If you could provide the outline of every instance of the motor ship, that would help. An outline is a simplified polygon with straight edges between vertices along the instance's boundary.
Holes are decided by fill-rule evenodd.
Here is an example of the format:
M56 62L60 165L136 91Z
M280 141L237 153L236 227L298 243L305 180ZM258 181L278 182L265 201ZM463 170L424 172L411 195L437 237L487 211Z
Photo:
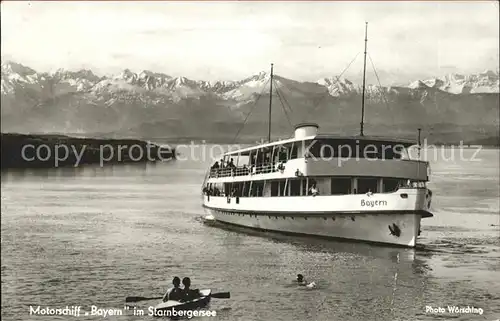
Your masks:
M421 219L434 216L430 211L432 192L426 185L429 180L430 170L429 163L412 156L411 148L416 148L419 154L420 128L418 132L418 141L378 137L365 135L363 130L364 106L364 78L360 135L342 136L334 134L320 133L317 123L305 123L297 124L292 138L271 141L270 119L269 124L268 142L250 147L224 153L222 159L223 166L213 166L208 170L203 183L203 205L205 212L218 222L261 230L386 244L415 248L421 229ZM366 35L365 37L365 69L366 65ZM273 68L271 64L271 81L273 76Z

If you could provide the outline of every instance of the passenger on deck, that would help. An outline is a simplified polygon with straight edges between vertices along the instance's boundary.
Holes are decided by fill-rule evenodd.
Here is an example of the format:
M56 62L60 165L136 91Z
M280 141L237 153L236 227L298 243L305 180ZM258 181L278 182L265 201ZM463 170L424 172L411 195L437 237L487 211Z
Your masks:
M312 183L312 185L309 189L309 195L310 195L314 196L319 195L319 191L316 186L316 182Z
M227 166L231 168L235 168L237 166L234 165L233 158L231 158L230 161Z
M216 161L211 168L214 169L218 169L219 168L219 164L218 161Z
M198 289L190 289L191 282L189 277L185 277L184 279L183 277L182 283L184 286L183 292L183 296L181 300L179 301L190 301L200 297L201 296Z
M222 158L220 161L220 167L221 169L225 168L224 161Z
M175 276L172 282L174 286L173 288L168 289L163 298L163 302L165 302L169 300L173 300L178 301L183 297L183 291L180 287L181 282L179 277Z

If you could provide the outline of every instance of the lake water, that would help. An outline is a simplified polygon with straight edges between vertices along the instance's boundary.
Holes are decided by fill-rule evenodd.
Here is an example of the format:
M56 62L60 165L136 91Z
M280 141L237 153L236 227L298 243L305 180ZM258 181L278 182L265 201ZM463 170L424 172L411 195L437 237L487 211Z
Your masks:
M209 308L217 313L216 317L194 318L198 320L444 320L494 320L500 318L499 150L483 150L476 157L478 161L433 161L431 188L434 192L433 209L434 217L422 221L421 245L416 249L403 249L357 243L330 241L259 233L204 225L200 219L204 214L201 206L200 187L209 162L188 160L154 164L119 165L101 168L91 166L73 169L11 171L2 173L1 232L1 267L2 283L1 312L3 320L69 320L75 317L30 315L30 306L62 308L75 305L89 312L91 304L103 309L123 309L126 296L161 296L169 286L173 276L190 276L194 287L231 292L231 300L213 299ZM426 314L426 306L447 308L451 306L483 308L484 314ZM153 317L133 315L132 310L121 310L124 316L80 316L77 320L145 320ZM298 272L319 285L316 289L309 290L291 285ZM146 309L157 301L143 301L134 305L139 309ZM466 150L465 155L471 159L474 150Z

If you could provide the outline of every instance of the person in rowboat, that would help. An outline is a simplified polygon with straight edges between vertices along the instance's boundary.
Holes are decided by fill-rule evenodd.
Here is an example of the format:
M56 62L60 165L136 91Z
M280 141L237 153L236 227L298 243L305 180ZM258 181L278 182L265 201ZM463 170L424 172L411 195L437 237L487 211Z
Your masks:
M183 291L180 287L181 282L179 277L175 276L172 282L174 287L169 289L168 289L163 298L163 302L165 302L169 300L173 300L178 301L183 297Z
M183 295L181 299L178 301L191 301L200 297L201 295L198 289L190 289L191 282L189 277L185 277L184 279L183 277L182 284L184 285L184 289L182 289Z

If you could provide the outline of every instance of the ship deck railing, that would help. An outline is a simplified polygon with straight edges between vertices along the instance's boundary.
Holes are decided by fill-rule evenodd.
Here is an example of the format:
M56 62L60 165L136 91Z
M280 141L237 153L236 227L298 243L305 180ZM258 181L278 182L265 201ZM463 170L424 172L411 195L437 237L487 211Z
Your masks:
M248 166L217 168L211 168L209 178L217 178L230 177L251 175L277 172L284 169L282 162L278 162L274 163L266 163L256 166Z

